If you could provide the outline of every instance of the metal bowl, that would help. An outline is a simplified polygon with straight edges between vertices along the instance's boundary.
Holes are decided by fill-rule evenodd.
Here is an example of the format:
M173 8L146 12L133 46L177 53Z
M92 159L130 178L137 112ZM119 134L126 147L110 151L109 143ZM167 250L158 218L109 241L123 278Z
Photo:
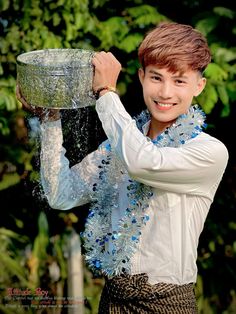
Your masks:
M93 73L93 66L91 62L94 52L89 50L77 49L46 49L27 52L17 56L17 80L23 96L29 104L40 107L49 108L68 109L72 109L89 106L95 104L95 100L92 89Z

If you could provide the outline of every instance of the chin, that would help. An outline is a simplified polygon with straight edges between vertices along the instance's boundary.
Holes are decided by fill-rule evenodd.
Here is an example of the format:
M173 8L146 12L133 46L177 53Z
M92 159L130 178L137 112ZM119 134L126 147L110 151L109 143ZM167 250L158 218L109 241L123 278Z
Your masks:
M150 112L152 117L153 118L157 121L164 123L166 123L174 121L178 118L179 115L171 114L170 115L166 114L165 115L154 113L152 115L152 112Z

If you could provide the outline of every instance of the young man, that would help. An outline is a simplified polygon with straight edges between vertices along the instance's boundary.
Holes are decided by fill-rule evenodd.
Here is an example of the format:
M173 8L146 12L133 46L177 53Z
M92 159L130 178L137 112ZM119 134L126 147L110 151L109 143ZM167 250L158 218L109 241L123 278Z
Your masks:
M197 313L194 286L197 276L197 268L196 264L198 240L211 204L227 164L228 156L226 147L218 140L204 133L204 113L196 106L191 106L193 98L201 93L207 80L201 75L210 61L210 52L205 38L190 26L173 23L164 23L152 30L144 39L139 48L138 54L141 65L139 76L143 91L144 100L148 110L141 113L137 119L132 119L123 106L115 91L121 65L111 53L101 52L96 54L93 60L95 71L93 86L97 98L96 109L108 139L94 152L85 157L82 162L69 169L69 163L65 156L60 120L57 112L52 113L49 120L56 120L42 123L41 177L44 190L51 207L64 210L90 202L92 204L83 236L85 240L86 260L93 271L104 275L106 279L100 302L99 313Z

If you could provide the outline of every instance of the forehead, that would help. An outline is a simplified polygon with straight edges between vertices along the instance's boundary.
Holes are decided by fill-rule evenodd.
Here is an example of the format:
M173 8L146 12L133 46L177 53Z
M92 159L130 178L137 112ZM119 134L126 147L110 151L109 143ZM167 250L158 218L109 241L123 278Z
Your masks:
M171 71L166 67L161 67L154 65L149 65L145 68L145 72L150 73L151 73L163 76L178 77L184 77L189 78L198 76L199 78L199 71L196 71L191 69L187 69L184 71L177 71L175 72Z

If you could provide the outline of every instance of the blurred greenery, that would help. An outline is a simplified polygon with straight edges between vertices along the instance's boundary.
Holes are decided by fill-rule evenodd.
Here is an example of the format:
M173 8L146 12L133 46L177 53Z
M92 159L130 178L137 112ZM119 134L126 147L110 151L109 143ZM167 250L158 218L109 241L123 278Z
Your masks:
M51 210L41 195L38 180L38 157L40 144L37 133L32 133L33 118L22 111L21 105L15 98L16 76L16 56L22 53L33 50L51 48L77 48L112 51L123 65L118 86L122 100L131 115L137 114L144 107L141 91L136 73L139 66L137 58L137 49L145 33L161 21L169 20L190 24L204 33L208 40L212 54L212 62L205 71L205 75L208 79L206 89L195 101L199 103L208 115L208 132L223 141L229 150L230 157L227 169L206 221L204 230L200 238L198 263L199 273L196 291L200 313L220 313L227 314L236 313L236 234L235 203L236 187L235 176L236 168L234 142L232 138L235 133L236 67L236 33L235 12L232 1L174 0L121 0L115 3L110 0L10 0L0 0L0 181L1 222L0 229L0 297L3 301L0 310L4 313L16 313L13 309L6 307L6 288L11 287L33 289L38 286L50 290L53 296L66 289L67 279L65 245L69 230L73 226L78 232L82 231L87 212L87 207L76 208L66 213ZM96 148L105 137L94 108L85 108L80 110L74 110L73 114L63 111L62 115L63 129L67 151L71 164L78 162L85 155ZM85 301L86 314L96 313L100 294L103 283L103 278L95 278L84 265ZM55 277L55 269L59 269L59 275ZM19 312L25 313L23 306ZM90 128L85 128L88 123Z

